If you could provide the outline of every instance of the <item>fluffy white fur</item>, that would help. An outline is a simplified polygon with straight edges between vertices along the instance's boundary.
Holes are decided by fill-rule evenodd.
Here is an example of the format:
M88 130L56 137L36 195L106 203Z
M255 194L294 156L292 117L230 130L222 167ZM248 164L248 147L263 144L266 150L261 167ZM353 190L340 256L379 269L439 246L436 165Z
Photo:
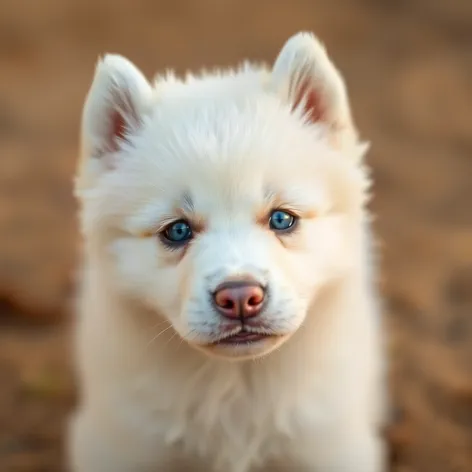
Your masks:
M272 69L247 64L236 70L207 73L181 81L171 75L158 78L152 86L128 60L111 54L100 61L84 108L81 158L75 191L81 203L81 224L86 243L77 331L77 351L81 401L70 427L70 465L73 472L153 472L188 471L251 472L262 471L339 472L384 472L384 445L379 433L384 419L384 363L366 203L369 183L363 160L366 146L359 143L351 117L344 82L319 43L311 34L299 33L287 41ZM260 318L267 332L276 335L264 341L230 347L213 343L221 337L224 321L212 307L209 294L225 279L248 276L270 288L270 299ZM188 247L170 250L157 233L182 216L201 225ZM280 206L301 217L291 234L274 234L264 217Z

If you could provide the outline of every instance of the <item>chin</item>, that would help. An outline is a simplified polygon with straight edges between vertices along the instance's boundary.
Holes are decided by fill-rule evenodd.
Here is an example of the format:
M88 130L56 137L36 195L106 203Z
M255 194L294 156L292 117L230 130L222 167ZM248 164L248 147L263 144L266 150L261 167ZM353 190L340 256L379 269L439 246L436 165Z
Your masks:
M212 357L223 358L229 360L253 360L267 355L282 345L291 335L286 334L281 335L265 335L259 336L257 335L245 337L234 336L230 338L226 338L219 341L207 344L200 344L190 343L193 347Z

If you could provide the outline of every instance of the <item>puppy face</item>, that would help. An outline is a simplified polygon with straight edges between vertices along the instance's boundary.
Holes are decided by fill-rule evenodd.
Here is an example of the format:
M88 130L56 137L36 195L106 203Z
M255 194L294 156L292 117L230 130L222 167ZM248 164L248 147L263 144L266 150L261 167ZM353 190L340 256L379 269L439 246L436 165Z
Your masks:
M359 148L336 148L326 126L317 126L305 114L294 110L293 103L282 101L266 83L252 76L251 87L241 78L242 86L232 77L214 79L213 86L208 86L209 79L203 78L196 82L157 86L158 98L143 100L139 125L120 139L118 151L109 152L107 170L100 173L90 188L82 191L83 225L87 236L96 240L110 273L110 283L125 296L138 300L168 320L179 335L190 344L210 354L239 359L267 354L285 341L302 326L310 305L322 287L349 269L353 260L351 249L355 230L362 222L362 207L365 189L365 177L355 162Z

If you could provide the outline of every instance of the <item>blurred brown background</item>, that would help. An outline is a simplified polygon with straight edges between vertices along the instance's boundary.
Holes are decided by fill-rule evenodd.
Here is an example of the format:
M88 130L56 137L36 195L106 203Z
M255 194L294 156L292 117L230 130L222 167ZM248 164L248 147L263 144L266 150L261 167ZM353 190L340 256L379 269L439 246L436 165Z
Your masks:
M364 137L374 143L369 158L376 182L373 209L383 253L382 289L386 299L386 313L392 360L392 387L397 408L397 424L389 434L392 444L392 469L397 472L472 472L472 0L109 0L0 0L0 453L0 472L62 472L62 440L65 415L75 400L69 366L67 319L78 240L71 189L81 108L98 55L108 51L127 55L149 75L170 66L180 71L201 66L228 65L246 58L271 61L288 36L301 29L313 30L320 36L345 76L350 89L355 116Z

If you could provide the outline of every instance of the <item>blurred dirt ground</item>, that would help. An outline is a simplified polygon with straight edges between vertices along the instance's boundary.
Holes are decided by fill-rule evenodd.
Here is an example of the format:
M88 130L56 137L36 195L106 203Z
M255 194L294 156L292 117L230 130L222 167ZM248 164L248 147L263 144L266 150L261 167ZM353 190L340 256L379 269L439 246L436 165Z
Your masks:
M393 469L397 472L472 472L472 0L251 0L125 0L76 0L0 0L0 453L0 472L55 472L64 471L62 441L65 416L75 399L70 370L67 318L78 239L70 184L75 163L80 110L98 54L115 51L128 56L149 75L170 66L180 71L201 66L228 65L248 57L258 60L272 60L287 37L300 29L313 30L322 38L347 80L357 121L363 135L374 143L368 159L374 170L376 228L383 246L383 278L392 360L392 387L398 412L398 423L391 432Z

